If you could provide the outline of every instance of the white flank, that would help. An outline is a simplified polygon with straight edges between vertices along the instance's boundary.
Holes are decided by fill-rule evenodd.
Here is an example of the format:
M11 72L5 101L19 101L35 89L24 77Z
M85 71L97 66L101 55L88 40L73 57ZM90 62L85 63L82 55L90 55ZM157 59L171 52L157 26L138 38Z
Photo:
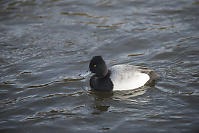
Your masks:
M111 77L110 77L114 85L113 90L130 90L138 88L142 86L150 79L149 75L145 74L146 73L141 73L138 68L138 67L130 65L118 65L111 67L111 69L110 69L112 73L111 72Z

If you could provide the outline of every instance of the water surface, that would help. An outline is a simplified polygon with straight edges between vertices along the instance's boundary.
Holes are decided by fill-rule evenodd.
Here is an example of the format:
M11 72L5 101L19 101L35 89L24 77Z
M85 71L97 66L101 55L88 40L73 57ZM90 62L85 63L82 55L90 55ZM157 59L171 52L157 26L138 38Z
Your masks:
M164 1L156 0L81 0L4 0L0 2L0 119L0 132L13 133L11 132L22 133L47 132L51 133L60 132L84 132L91 133L96 132L133 133L143 133L162 132L183 133L198 132L199 116L199 25L199 2L195 0L166 0ZM121 91L110 93L95 93L91 92L88 82L90 77L83 78L79 75L85 72L88 68L89 60L95 55L102 55L109 66L122 63L146 66L157 71L162 77L155 86L149 87L144 87L134 91Z

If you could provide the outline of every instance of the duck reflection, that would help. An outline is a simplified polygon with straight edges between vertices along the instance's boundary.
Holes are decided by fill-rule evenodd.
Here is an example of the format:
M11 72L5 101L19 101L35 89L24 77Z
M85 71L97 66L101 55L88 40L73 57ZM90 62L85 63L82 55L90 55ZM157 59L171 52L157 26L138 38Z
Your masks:
M92 114L100 114L106 112L107 112L111 109L110 108L114 102L115 101L119 101L126 102L134 104L138 102L136 97L143 95L147 90L148 87L142 87L140 88L135 90L121 91L107 92L103 92L91 91L90 94L92 94L94 98L94 104L93 102L92 107L93 111Z
M114 94L113 99L116 100L125 101L132 102L136 100L138 96L140 96L146 93L146 92L149 87L145 86L144 87L140 87L140 88L134 90L120 91L116 91Z
M104 112L107 112L110 106L111 101L113 94L113 92L102 92L92 91L91 93L94 97L94 102L92 106L93 110L92 114L100 114Z

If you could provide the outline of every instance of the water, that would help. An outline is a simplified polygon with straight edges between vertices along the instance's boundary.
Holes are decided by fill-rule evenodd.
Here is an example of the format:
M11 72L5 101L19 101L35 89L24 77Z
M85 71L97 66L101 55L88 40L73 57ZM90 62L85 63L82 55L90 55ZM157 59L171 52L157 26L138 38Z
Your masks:
M21 133L47 132L51 133L60 132L85 132L89 133L98 132L111 132L118 133L143 132L141 133L162 132L183 133L198 132L199 116L199 38L199 2L195 0L167 0L162 1L158 0L91 0L3 0L0 3L0 113L0 133L10 133L14 132ZM91 92L88 82L90 77L82 78L81 76L88 68L89 60L95 55L102 55L109 66L122 63L146 66L157 71L163 77L152 87L145 87L135 91L121 91L110 93L97 93Z

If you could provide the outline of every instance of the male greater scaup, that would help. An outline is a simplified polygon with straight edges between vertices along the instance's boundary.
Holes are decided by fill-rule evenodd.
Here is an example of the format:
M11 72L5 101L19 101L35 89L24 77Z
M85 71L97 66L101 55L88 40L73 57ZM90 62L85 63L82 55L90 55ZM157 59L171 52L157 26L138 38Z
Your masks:
M153 70L142 67L130 65L123 64L119 65L112 66L109 70L105 62L101 56L94 56L91 60L89 66L91 72L95 74L90 78L90 83L91 89L98 91L103 91L122 90L130 90L138 88L150 83L155 80L159 78L160 76L155 72Z

